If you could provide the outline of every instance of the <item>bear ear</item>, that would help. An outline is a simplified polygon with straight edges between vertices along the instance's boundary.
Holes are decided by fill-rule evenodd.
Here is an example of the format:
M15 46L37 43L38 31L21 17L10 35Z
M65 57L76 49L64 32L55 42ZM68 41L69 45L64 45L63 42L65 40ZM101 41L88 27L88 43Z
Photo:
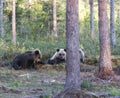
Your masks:
M59 50L61 49L56 49L57 52L61 51Z
M36 54L40 54L39 51L40 50L35 50L35 54L38 55Z
M63 50L66 52L66 49Z

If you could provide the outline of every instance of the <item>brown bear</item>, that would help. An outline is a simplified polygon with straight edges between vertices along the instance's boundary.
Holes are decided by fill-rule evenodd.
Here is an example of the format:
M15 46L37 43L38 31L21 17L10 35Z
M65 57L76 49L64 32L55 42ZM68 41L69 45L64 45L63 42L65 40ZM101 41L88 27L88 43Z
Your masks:
M59 48L61 49L57 49L53 56L48 60L48 64L55 64L56 62L56 64L64 62L66 62L66 49L65 49ZM83 50L81 49L79 49L80 59L80 60L83 64L85 61L85 54Z
M48 60L48 64L53 64L58 63L56 64L63 62L67 61L66 60L66 49L61 49L63 48L60 49L56 49L56 51L52 57Z
M41 64L42 63L41 58L42 60L42 55L40 51L41 50L30 50L32 51L27 51L24 53L18 55L14 58L12 62L12 66L15 70L29 68L35 68L35 64Z

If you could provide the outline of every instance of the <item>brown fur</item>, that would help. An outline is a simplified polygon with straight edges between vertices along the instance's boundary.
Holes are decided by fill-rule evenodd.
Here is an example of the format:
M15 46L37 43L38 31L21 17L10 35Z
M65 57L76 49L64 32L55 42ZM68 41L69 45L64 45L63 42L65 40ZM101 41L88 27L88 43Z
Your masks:
M24 53L18 55L13 59L12 63L12 67L17 70L20 69L29 68L33 68L36 66L34 65L38 63L39 65L41 62L41 57L42 57L40 52L38 51L40 50L34 50L32 51L27 51Z

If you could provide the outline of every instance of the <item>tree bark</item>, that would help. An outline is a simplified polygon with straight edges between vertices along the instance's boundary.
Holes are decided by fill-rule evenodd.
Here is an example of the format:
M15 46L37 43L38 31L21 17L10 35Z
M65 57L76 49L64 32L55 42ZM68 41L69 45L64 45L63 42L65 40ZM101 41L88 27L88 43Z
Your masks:
M111 60L110 44L110 40L108 32L108 24L107 9L107 1L105 0L98 0L98 6L99 12L98 10L99 14L99 32L100 48L100 57L99 61L100 59L99 70L98 76L101 78L106 79L114 75L114 73L112 69Z
M66 79L65 88L71 87L80 88L80 64L79 49L79 35L78 31L79 33L78 24L78 0L67 0L66 21L66 40L67 38L66 43L67 55L66 62L67 66L66 64Z
M114 0L110 0L110 32L111 44L112 46L116 45L116 40L114 26Z
M90 8L90 32L91 38L93 41L94 37L94 17L93 4L93 0L89 0Z
M80 75L80 65L79 48L79 35L78 31L79 33L78 24L78 0L67 0L66 7L66 53L67 51L66 60L66 78L64 90L62 91L54 97L52 98L80 98L79 94L80 92L80 86L81 82Z
M12 0L12 40L14 45L16 45L16 20L15 7L15 0Z
M57 23L56 10L56 0L53 0L53 29L52 36L54 37L58 37L57 32Z
M0 36L3 37L3 0L0 0Z

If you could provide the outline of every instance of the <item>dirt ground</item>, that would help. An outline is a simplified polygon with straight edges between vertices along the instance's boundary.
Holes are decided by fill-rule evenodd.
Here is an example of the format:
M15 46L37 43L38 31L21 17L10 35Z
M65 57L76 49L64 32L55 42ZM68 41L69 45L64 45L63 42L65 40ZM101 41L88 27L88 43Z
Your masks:
M39 70L30 69L18 70L11 69L3 67L0 67L0 98L51 98L54 94L58 93L63 89L65 81L65 74L64 65L60 66L58 65L54 67L50 65L44 65L43 67L39 68ZM117 90L120 90L120 76L117 76L117 78L114 82L114 79L106 80L102 80L98 78L95 76L95 72L97 69L97 67L95 66L90 66L86 65L82 67L81 68L81 77L82 89L87 92L89 92L88 91L97 95L99 95L95 93L98 92L102 95L103 93L106 94L110 89L115 88L115 92ZM116 98L120 98L119 91ZM109 97L107 98L112 98L110 97ZM115 94L117 93L113 93Z

